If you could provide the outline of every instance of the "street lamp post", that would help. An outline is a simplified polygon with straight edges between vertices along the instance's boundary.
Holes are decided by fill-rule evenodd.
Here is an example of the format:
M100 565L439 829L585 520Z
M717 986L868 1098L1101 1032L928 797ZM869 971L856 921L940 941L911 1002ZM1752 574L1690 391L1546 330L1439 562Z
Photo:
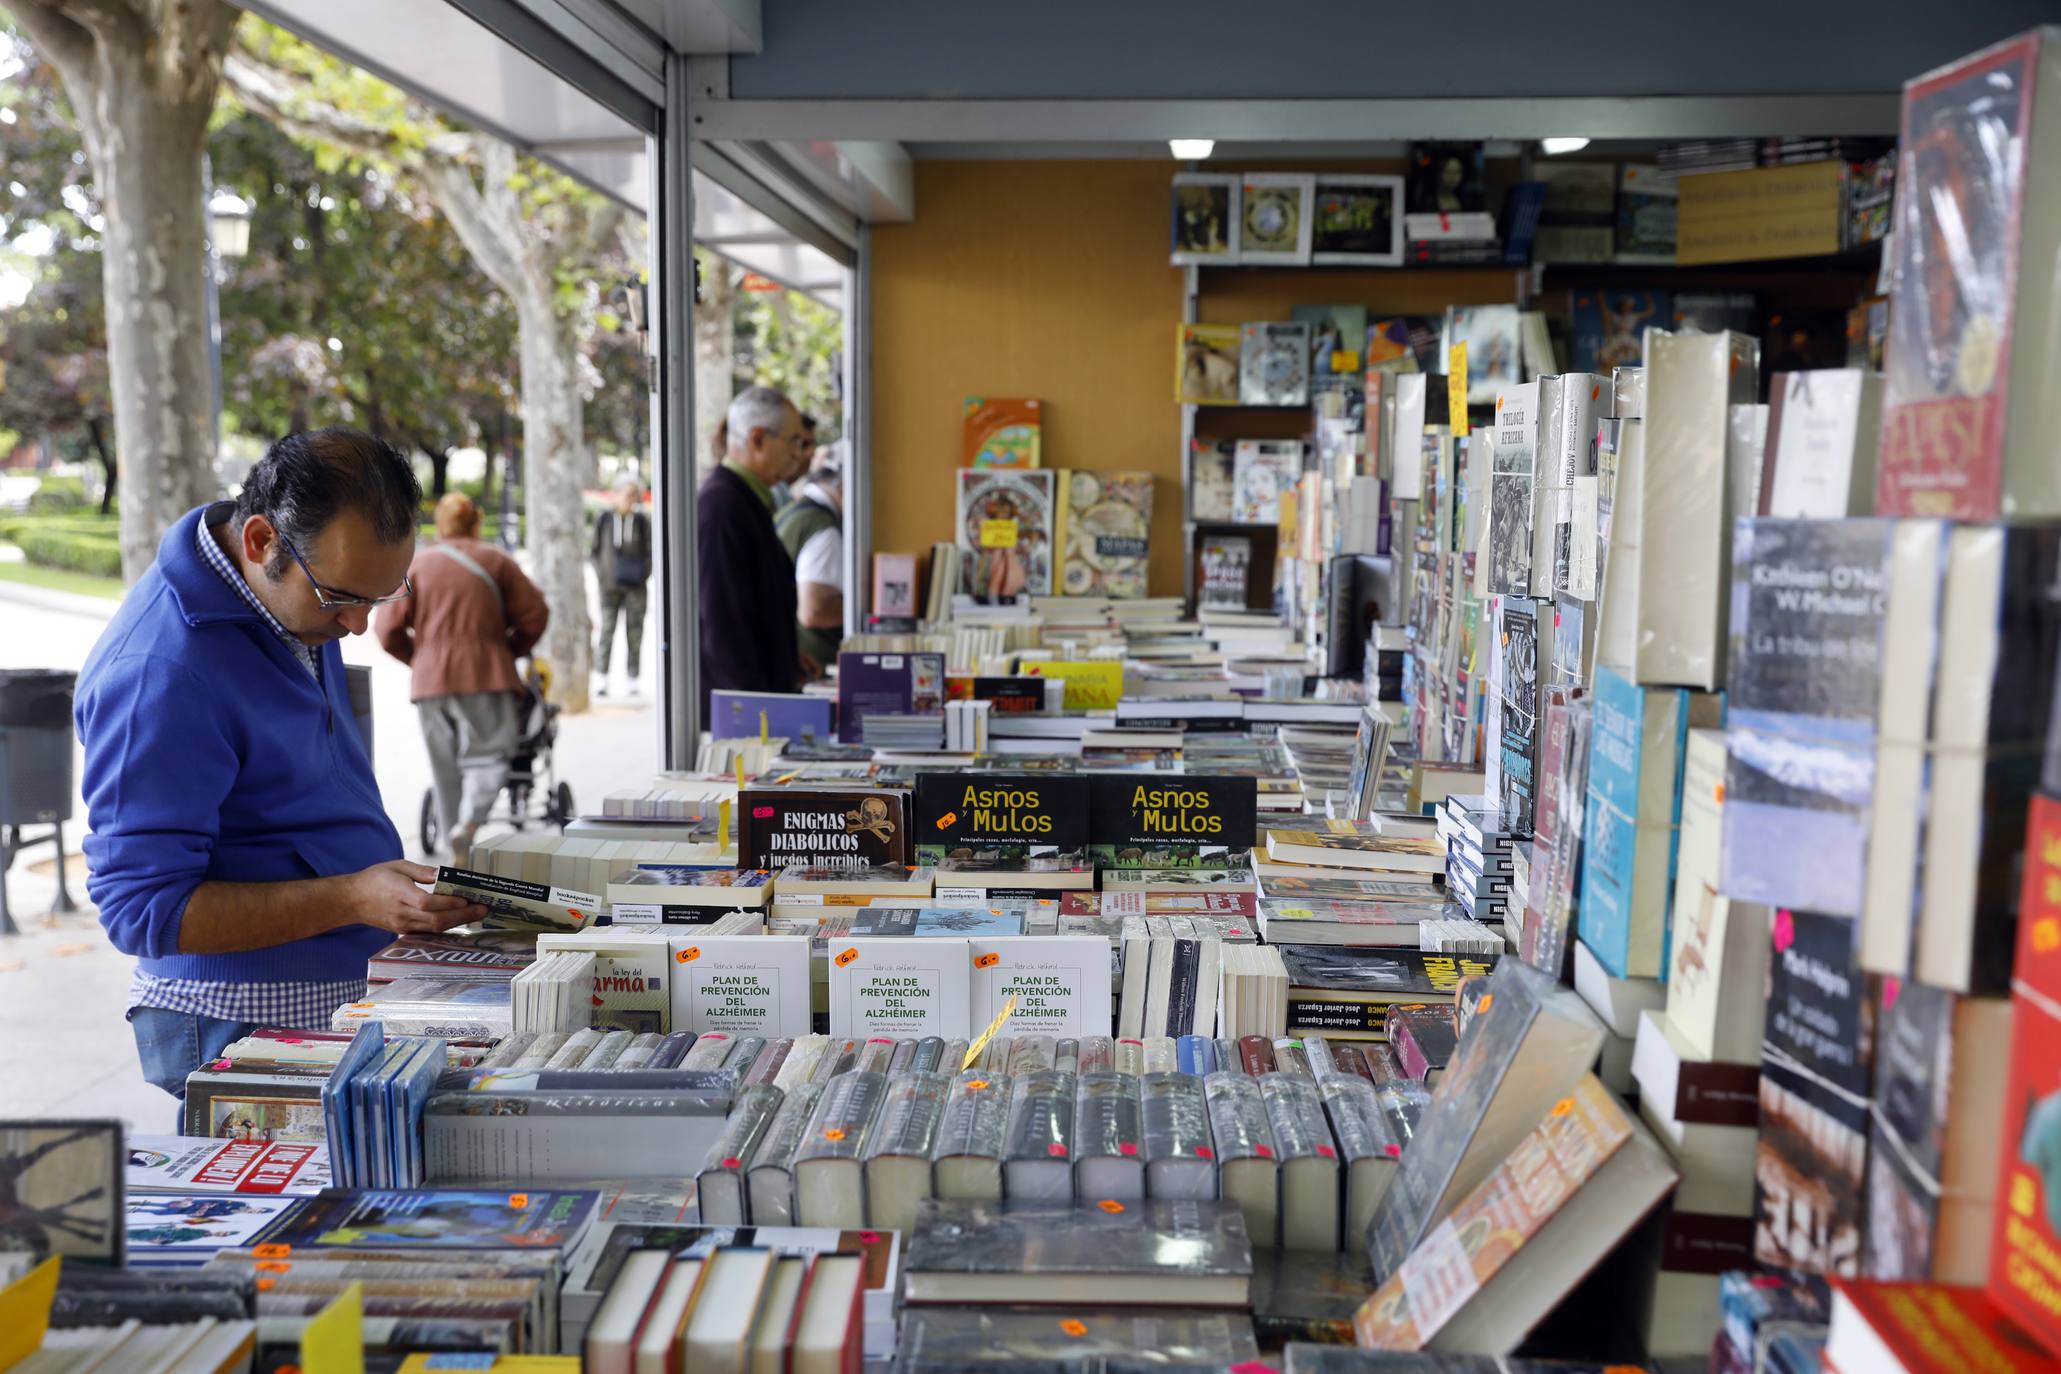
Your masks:
M216 460L218 468L221 461L223 396L219 287L223 261L241 258L247 254L250 234L251 206L228 189L212 189L206 202L208 232L205 270L207 319L210 344L212 427L217 447ZM211 169L207 169L207 184L211 185Z

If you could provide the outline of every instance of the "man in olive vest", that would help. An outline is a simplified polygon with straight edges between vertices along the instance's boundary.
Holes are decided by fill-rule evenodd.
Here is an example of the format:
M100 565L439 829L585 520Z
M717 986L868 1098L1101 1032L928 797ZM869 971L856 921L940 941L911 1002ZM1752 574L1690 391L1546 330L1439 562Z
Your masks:
M812 676L819 676L835 662L843 631L844 603L844 557L842 527L842 482L836 446L824 449L799 488L796 498L783 507L776 518L776 532L795 564L799 648Z

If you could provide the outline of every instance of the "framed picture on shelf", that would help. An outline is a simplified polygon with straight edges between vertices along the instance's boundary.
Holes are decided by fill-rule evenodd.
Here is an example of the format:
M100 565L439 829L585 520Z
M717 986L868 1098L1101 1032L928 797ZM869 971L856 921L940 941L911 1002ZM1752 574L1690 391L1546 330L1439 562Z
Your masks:
M1403 177L1381 175L1327 175L1315 180L1311 262L1317 265L1397 266L1403 262Z
M1184 324L1177 325L1177 403L1203 405L1237 405L1240 400L1241 327L1237 325Z
M1240 178L1233 174L1182 173L1174 175L1172 191L1171 260L1174 265L1200 265L1234 263L1240 260Z
M1487 210L1483 185L1483 145L1478 142L1424 142L1411 144L1406 207L1410 213L1450 215L1482 212Z
M1304 173L1248 173L1242 179L1240 201L1242 227L1237 261L1243 264L1270 265L1307 265L1312 251L1312 210L1315 187L1315 176Z

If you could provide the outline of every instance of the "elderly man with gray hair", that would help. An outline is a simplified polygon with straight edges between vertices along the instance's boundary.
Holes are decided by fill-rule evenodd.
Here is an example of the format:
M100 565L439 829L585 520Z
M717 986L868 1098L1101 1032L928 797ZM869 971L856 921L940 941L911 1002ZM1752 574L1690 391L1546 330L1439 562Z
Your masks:
M643 487L634 476L624 476L615 484L613 506L598 515L593 531L590 550L600 589L600 627L595 660L599 696L607 696L610 664L618 617L623 623L630 693L636 693L640 671L641 643L647 604L647 585L654 563L650 520L642 509Z
M774 529L772 485L795 474L805 435L799 412L783 393L771 387L753 386L732 400L726 418L727 454L701 484L697 511L702 723L708 723L711 689L790 692L797 689L804 671L797 643L795 566Z

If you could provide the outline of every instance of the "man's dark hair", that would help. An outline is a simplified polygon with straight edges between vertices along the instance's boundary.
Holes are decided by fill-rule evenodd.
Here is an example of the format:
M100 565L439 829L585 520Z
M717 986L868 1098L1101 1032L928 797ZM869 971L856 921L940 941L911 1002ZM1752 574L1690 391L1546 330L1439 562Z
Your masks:
M818 427L819 420L811 414L801 413L800 418L801 425L806 433L813 435Z
M337 515L348 509L363 515L382 544L397 544L415 534L420 518L421 487L407 458L391 444L355 429L333 427L290 434L276 441L248 474L235 505L238 523L253 515L265 515L282 537L306 556L306 548ZM266 569L275 578L283 575L289 559L284 547L275 544Z

